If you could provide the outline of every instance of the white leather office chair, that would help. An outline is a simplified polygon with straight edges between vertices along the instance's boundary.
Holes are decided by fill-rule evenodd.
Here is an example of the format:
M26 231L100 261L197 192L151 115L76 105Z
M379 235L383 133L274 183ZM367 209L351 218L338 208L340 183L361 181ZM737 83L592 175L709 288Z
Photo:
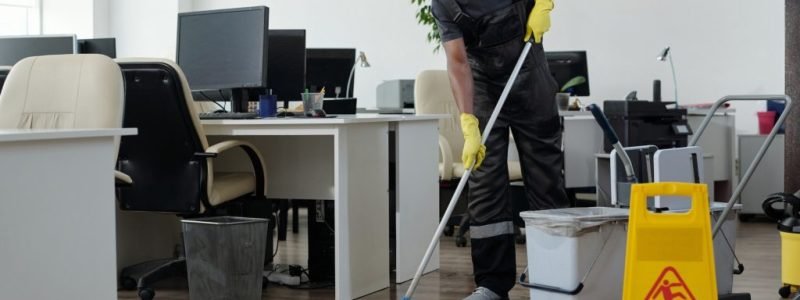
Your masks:
M185 76L179 66L173 62L165 59L146 58L142 59L117 59L126 85L124 127L138 127L138 135L122 138L118 162L119 170L131 176L135 182L132 186L118 189L118 198L121 210L164 212L185 216L232 215L267 218L272 214L271 204L266 200L266 174L265 165L260 153L252 144L243 141L229 140L209 145ZM185 274L186 266L183 256L142 263L123 269L120 282L124 288L138 288L140 299L152 299L155 293L152 288L152 284L162 279ZM242 149L250 159L252 170L247 172L224 173L214 172L214 157L223 152L235 148ZM265 253L266 262L271 261L271 247L269 253ZM272 241L268 232L268 244Z
M460 113L455 102L452 92L448 73L444 70L427 70L418 74L415 83L415 110L417 114L445 114L449 116L439 120L439 141L440 159L439 168L440 182L450 182L460 179L466 171L461 160L464 142L460 124ZM465 197L466 189L460 202L459 209L462 213L459 222L459 229L456 235L456 245L460 247L466 246L466 239L464 235L468 226L468 218L466 212ZM523 178L519 161L508 160L509 181L519 181ZM456 221L452 218L448 222L447 235L451 234ZM439 200L446 201L444 198Z
M124 93L123 80L118 65L106 56L93 54L81 54L79 55L57 55L30 57L22 60L15 64L6 77L0 93L0 128L35 129L101 128L120 128L122 124ZM116 179L130 183L130 177L115 171Z
M440 180L445 181L461 178L466 170L461 162L461 157L464 142L460 126L460 113L456 105L451 89L448 73L444 70L427 70L418 74L415 83L415 110L417 114L445 114L450 116L439 121L439 138L440 160L439 166ZM509 177L510 181L517 181L522 179L519 161L508 161Z

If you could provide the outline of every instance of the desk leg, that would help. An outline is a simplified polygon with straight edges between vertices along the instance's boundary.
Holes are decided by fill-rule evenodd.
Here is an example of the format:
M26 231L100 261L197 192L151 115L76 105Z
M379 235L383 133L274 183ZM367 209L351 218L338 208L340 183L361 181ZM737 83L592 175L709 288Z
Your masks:
M436 229L439 219L438 170L438 120L413 122L398 122L395 136L396 169L397 184L396 188L397 202L396 221L396 276L395 281L399 283L412 279L415 272ZM439 255L436 251L426 268L426 272L437 270L439 266Z
M387 141L388 123L366 123L340 126L335 136L335 189L336 299L353 299L389 287L389 230L387 214L389 209L388 188L388 146Z

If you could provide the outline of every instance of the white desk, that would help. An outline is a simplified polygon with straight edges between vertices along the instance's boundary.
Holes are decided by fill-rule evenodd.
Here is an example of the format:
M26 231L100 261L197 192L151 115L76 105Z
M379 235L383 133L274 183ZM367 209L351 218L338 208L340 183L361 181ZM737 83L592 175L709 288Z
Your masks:
M574 188L591 187L595 186L595 153L603 152L604 135L589 111L561 111L560 114L564 119L564 130L562 140L562 148L564 152L564 165L565 187L570 188ZM519 158L515 143L512 142L509 146L509 160L518 161Z
M100 129L96 130L0 130L0 207L0 299L117 299L114 178L113 174L116 152L113 140L118 136L136 134L136 129Z
M334 200L335 218L336 299L353 299L389 287L390 276L389 237L389 165L391 152L396 164L396 245L396 281L401 282L411 279L438 224L438 116L392 115L358 115L321 119L298 118L251 120L203 120L203 126L212 141L222 136L251 141L265 157L268 178L267 193L270 198L287 199ZM219 169L229 171L250 168L240 155L220 156L215 166ZM438 269L439 260L436 254L427 268L429 272ZM389 131L394 131L394 149L389 149Z

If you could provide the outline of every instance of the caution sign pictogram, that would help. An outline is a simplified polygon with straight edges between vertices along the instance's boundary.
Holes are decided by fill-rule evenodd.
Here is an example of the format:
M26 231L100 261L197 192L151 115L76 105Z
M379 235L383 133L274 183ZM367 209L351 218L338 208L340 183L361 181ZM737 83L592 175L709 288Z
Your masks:
M689 287L675 268L670 266L665 268L658 277L649 291L645 299L646 300L676 300L680 299L685 300L696 300Z
M665 182L633 185L631 192L630 210L623 291L623 300L705 300L718 298L711 232L711 226L707 187L702 184ZM672 196L691 197L691 209L686 212L670 212L656 213L647 209L647 199L656 196Z

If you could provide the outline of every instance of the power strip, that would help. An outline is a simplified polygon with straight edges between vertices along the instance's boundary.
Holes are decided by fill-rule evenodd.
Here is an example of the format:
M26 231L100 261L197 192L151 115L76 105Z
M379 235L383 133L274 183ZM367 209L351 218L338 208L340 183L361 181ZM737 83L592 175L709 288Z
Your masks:
M299 286L300 284L308 282L308 278L302 271L302 267L295 265L274 265L272 271L264 271L263 274L268 282L289 286Z

